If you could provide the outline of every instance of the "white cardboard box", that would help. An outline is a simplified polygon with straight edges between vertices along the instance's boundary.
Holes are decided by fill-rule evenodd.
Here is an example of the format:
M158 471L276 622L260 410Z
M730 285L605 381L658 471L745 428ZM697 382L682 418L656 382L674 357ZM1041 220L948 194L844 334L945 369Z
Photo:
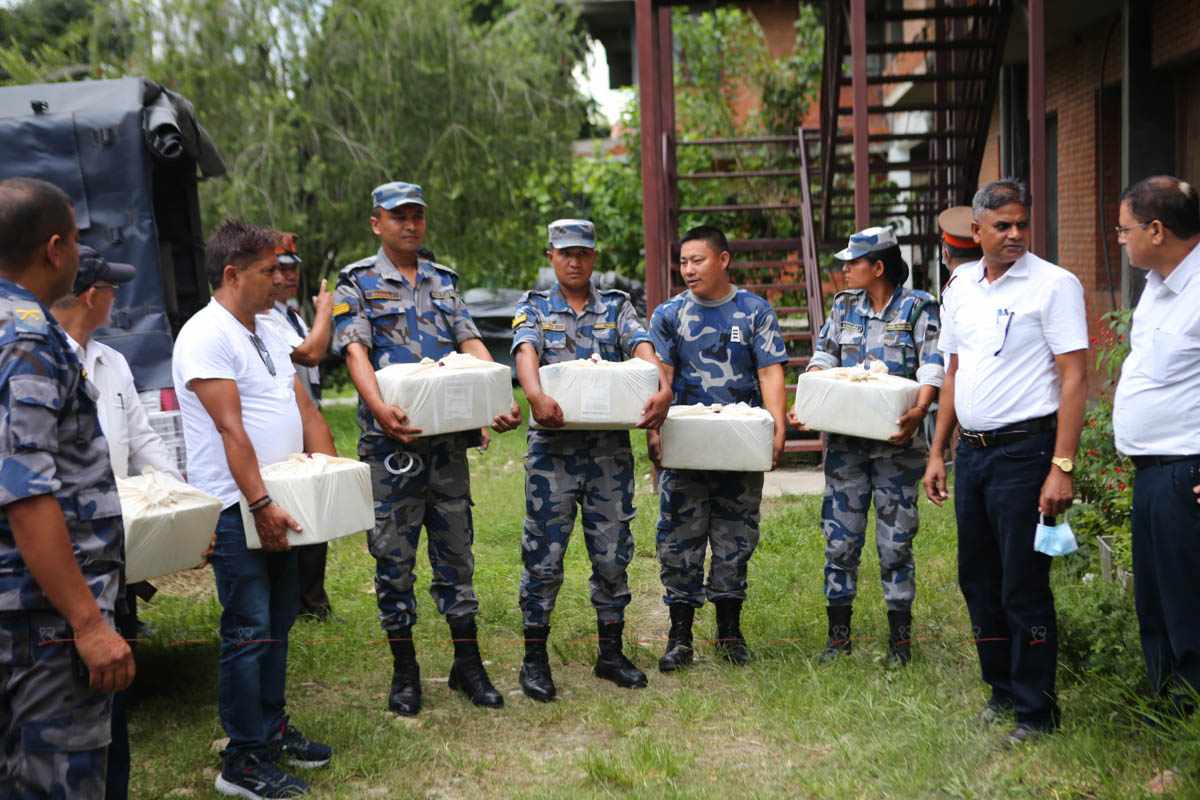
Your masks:
M801 374L797 383L794 410L797 419L810 429L884 441L899 432L898 419L915 404L919 390L917 382L878 370L851 367L815 370Z
M633 358L623 362L613 362L594 357L542 366L539 371L542 390L557 401L563 412L565 429L627 429L635 427L640 420L645 405L658 390L659 370L654 364L639 358ZM539 428L531 416L530 427Z
M662 451L661 462L663 467L673 469L764 472L772 469L774 421L768 410L740 403L727 405L697 405L671 407L661 430Z
M126 556L126 581L132 583L200 566L212 538L221 509L221 503L218 499L185 484L162 472L148 471L142 475L116 479L124 521Z
M289 513L303 528L301 532L289 531L288 540L293 547L324 542L372 529L375 521L370 469L368 465L355 460L318 454L308 455L300 453L292 455L286 460L262 467L260 471L267 491L275 503ZM261 543L246 498L242 496L240 503L247 544L250 549L261 549Z
M409 418L409 425L422 430L421 437L477 429L491 425L497 415L510 412L513 403L511 373L509 367L462 353L453 353L435 362L427 358L418 363L390 365L377 371L376 376L383 401L404 410Z

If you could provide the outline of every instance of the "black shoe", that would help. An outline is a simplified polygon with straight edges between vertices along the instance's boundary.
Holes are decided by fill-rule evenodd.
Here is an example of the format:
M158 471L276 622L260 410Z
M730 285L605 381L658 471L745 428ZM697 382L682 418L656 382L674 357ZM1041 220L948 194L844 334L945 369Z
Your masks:
M609 623L598 622L599 644L599 652L597 661L594 667L594 675L599 678L608 680L623 688L644 688L648 685L646 675L635 666L623 653L623 622Z
M912 617L911 610L888 610L887 614L889 626L889 650L887 662L890 666L905 666L911 661L912 625Z
M694 659L693 638L692 631L695 609L690 606L678 604L669 606L671 623L665 652L659 661L659 672L671 672L693 664Z
M1017 747L1042 737L1051 731L1048 729L1034 726L1027 723L1020 723L1007 735L1005 744L1009 747Z
M556 687L553 681L547 651L547 646L550 630L549 626L525 626L524 631L525 654L519 675L519 681L524 694L535 701L550 702L556 697Z
M417 716L422 706L420 675L410 628L403 628L387 633L394 660L393 676L388 699L389 710L402 716Z
M324 767L329 763L333 754L332 748L325 744L307 739L299 730L290 724L289 720L285 717L280 734L272 743L276 751L276 760L282 759L292 766L308 769Z
M473 616L447 618L454 646L455 654L448 682L450 689L461 692L477 706L492 708L499 708L503 706L503 698L492 684L483 664L478 646L476 622Z
M821 663L829 663L841 655L848 655L852 653L851 630L852 606L848 605L827 606L828 629L827 642L825 649L818 658Z
M298 797L308 793L309 787L305 782L284 772L264 753L245 753L247 754L223 756L222 767L215 780L214 787L219 794L244 798L248 800L274 800Z
M716 647L717 653L732 664L740 666L746 665L750 660L751 656L740 629L740 618L743 601L739 599L724 599L715 601L717 621L717 638Z

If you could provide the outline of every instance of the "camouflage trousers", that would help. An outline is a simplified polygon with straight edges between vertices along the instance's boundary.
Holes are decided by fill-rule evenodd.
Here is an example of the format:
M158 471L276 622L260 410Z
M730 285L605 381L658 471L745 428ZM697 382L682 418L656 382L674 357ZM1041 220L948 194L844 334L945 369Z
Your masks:
M660 517L657 533L657 553L660 563L660 577L665 590L664 601L667 605L682 604L699 607L707 600L742 599L746 597L748 563L758 543L763 474L758 472L726 472L667 469L660 472ZM709 547L712 553L707 583L704 579L704 560Z
M523 571L519 597L525 626L547 626L564 578L563 561L576 516L576 506L581 507L584 538L591 564L590 599L599 619L605 623L620 622L631 598L626 571L635 547L630 522L636 514L633 504L634 469L627 431L574 431L548 432L532 431L526 463L526 512L522 540Z
M826 453L824 470L826 486L822 508L822 530L826 541L824 579L825 594L829 605L850 605L857 594L857 572L866 535L868 508L874 501L876 516L876 541L884 599L888 609L905 610L911 607L915 594L915 567L911 545L918 529L917 488L925 468L927 453L920 446L896 446L886 442L831 435Z
M432 571L430 591L439 613L450 616L475 615L479 606L473 586L474 561L472 547L474 539L466 440L460 433L422 438L408 445L373 437L360 440L359 455L370 466L375 507L375 526L368 536L369 551L376 560L375 587L382 625L386 632L413 625L417 619L414 589L416 556L422 525L428 534L428 555Z
M0 767L0 798L19 800L38 798L104 799L108 748L111 739L110 716L112 696L92 691L81 671L82 664L71 641L72 634L65 620L54 612L31 612L0 613L0 682L4 691L0 703L0 730L3 736L3 760Z

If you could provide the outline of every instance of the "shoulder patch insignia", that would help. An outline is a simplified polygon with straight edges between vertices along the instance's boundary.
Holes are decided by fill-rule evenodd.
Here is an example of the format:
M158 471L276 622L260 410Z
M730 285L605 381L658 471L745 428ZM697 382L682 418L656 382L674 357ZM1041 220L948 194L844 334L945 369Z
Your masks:
M542 328L544 331L561 332L565 332L566 328L565 323L547 322L542 322Z
M49 324L41 309L34 307L14 307L13 312L14 316L15 330L18 336L24 335L28 336L45 337L49 332Z
M332 315L336 317L350 312L350 304L346 302L341 302L336 304L332 308Z
M528 321L528 315L524 313L516 314L512 320L511 326L515 329L523 324Z

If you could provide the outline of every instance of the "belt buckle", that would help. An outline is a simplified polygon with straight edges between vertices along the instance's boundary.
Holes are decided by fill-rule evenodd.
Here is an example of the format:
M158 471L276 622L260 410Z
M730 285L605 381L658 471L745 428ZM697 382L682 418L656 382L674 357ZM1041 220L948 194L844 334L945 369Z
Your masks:
M973 432L961 431L962 435L966 436L977 448L985 448L988 446L985 432Z

